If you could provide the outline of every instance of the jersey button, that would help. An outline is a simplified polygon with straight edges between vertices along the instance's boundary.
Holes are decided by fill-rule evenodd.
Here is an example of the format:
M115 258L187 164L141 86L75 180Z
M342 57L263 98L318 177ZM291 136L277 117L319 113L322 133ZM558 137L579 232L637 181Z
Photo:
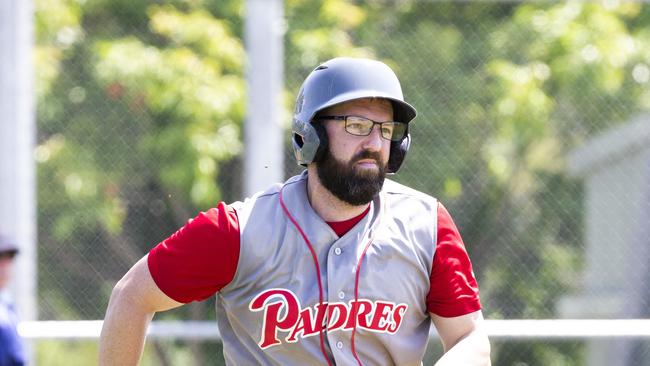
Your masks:
M339 247L337 247L334 249L334 253L337 255L340 255L342 251L341 250Z
M338 349L342 349L343 345L343 343L339 341L340 342L337 342L336 346Z
M339 299L344 299L345 295L343 291L340 291L338 294Z

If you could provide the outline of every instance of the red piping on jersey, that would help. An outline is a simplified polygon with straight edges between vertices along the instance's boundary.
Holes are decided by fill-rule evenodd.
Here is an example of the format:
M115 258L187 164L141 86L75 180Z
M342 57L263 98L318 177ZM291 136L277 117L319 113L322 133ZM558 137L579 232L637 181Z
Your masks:
M279 193L279 199L282 209L289 219L298 230L311 253L315 266L318 283L319 293L319 308L322 308L323 304L323 288L320 276L320 267L318 262L316 253L306 235L300 226L290 213L283 201L282 195L284 186L283 186ZM361 265L367 251L374 239L375 230L369 238L365 245L356 267L354 291L355 300L353 304L358 304L358 293ZM355 336L357 327L358 317L355 313L354 321L354 325L351 336L351 350L353 355L359 366L363 366L356 352L355 345ZM319 333L320 346L322 353L326 360L328 365L332 366L332 365L324 347L323 333L325 329L321 329ZM375 225L377 228L381 218L381 217L381 215Z
M284 212L297 229L303 238L309 249L312 255L313 260L315 265L316 272L316 276L318 281L319 295L319 308L322 308L323 304L323 288L320 276L320 268L315 251L309 240L303 230L292 216L284 203L282 196L282 188L279 193L279 200L281 205ZM320 346L322 353L326 360L328 365L333 366L325 350L323 336L324 329L321 329L319 333Z
M358 306L358 297L359 281L361 266L367 250L373 242L374 236L374 230L372 234L365 246L357 264L355 276L355 280L354 293L355 299L354 304ZM351 341L351 351L359 366L363 366L356 352L355 347L355 336L357 327L356 327L358 319L358 314L355 314L354 322L354 326L352 330ZM378 225L381 218L380 216L376 225Z

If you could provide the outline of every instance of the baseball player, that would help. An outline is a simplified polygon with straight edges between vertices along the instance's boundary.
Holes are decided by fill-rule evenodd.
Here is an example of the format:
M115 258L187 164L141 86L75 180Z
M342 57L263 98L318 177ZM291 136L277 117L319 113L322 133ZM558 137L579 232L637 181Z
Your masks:
M18 319L13 302L7 292L12 275L12 271L16 255L20 252L14 241L5 236L0 235L0 366L20 366L28 364L24 348L23 341L17 331Z
M141 356L146 328L154 313L216 295L216 311L227 365L421 365L432 323L436 328L445 351L437 365L489 365L490 346L484 330L477 285L463 242L447 210L434 198L384 178L399 170L410 145L409 124L416 115L416 109L404 101L399 81L388 65L369 59L336 58L319 65L305 80L297 97L292 126L292 141L297 162L307 168L304 172L238 203L222 203L190 220L186 225L151 250L116 284L109 303L100 340L100 365L136 365Z

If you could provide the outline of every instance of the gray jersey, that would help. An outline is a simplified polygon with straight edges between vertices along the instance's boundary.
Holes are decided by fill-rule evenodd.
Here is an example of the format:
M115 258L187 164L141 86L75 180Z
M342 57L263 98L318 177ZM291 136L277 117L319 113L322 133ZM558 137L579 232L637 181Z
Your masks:
M425 351L431 322L427 309L426 300L436 240L437 200L387 179L380 194L372 202L369 212L355 227L339 238L325 221L321 219L308 203L306 188L307 177L306 172L242 202L233 203L240 225L240 254L235 278L217 294L217 316L223 340L226 363L233 365L327 365L323 350L332 364L343 365L420 365Z

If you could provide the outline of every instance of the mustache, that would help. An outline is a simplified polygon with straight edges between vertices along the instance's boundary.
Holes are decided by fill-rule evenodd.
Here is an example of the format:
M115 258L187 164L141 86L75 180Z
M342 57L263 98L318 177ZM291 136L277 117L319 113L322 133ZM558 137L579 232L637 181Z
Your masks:
M380 153L375 151L365 150L361 151L361 152L354 156L351 162L353 164L361 160L368 159L376 160L374 161L379 165L383 164L382 158Z

